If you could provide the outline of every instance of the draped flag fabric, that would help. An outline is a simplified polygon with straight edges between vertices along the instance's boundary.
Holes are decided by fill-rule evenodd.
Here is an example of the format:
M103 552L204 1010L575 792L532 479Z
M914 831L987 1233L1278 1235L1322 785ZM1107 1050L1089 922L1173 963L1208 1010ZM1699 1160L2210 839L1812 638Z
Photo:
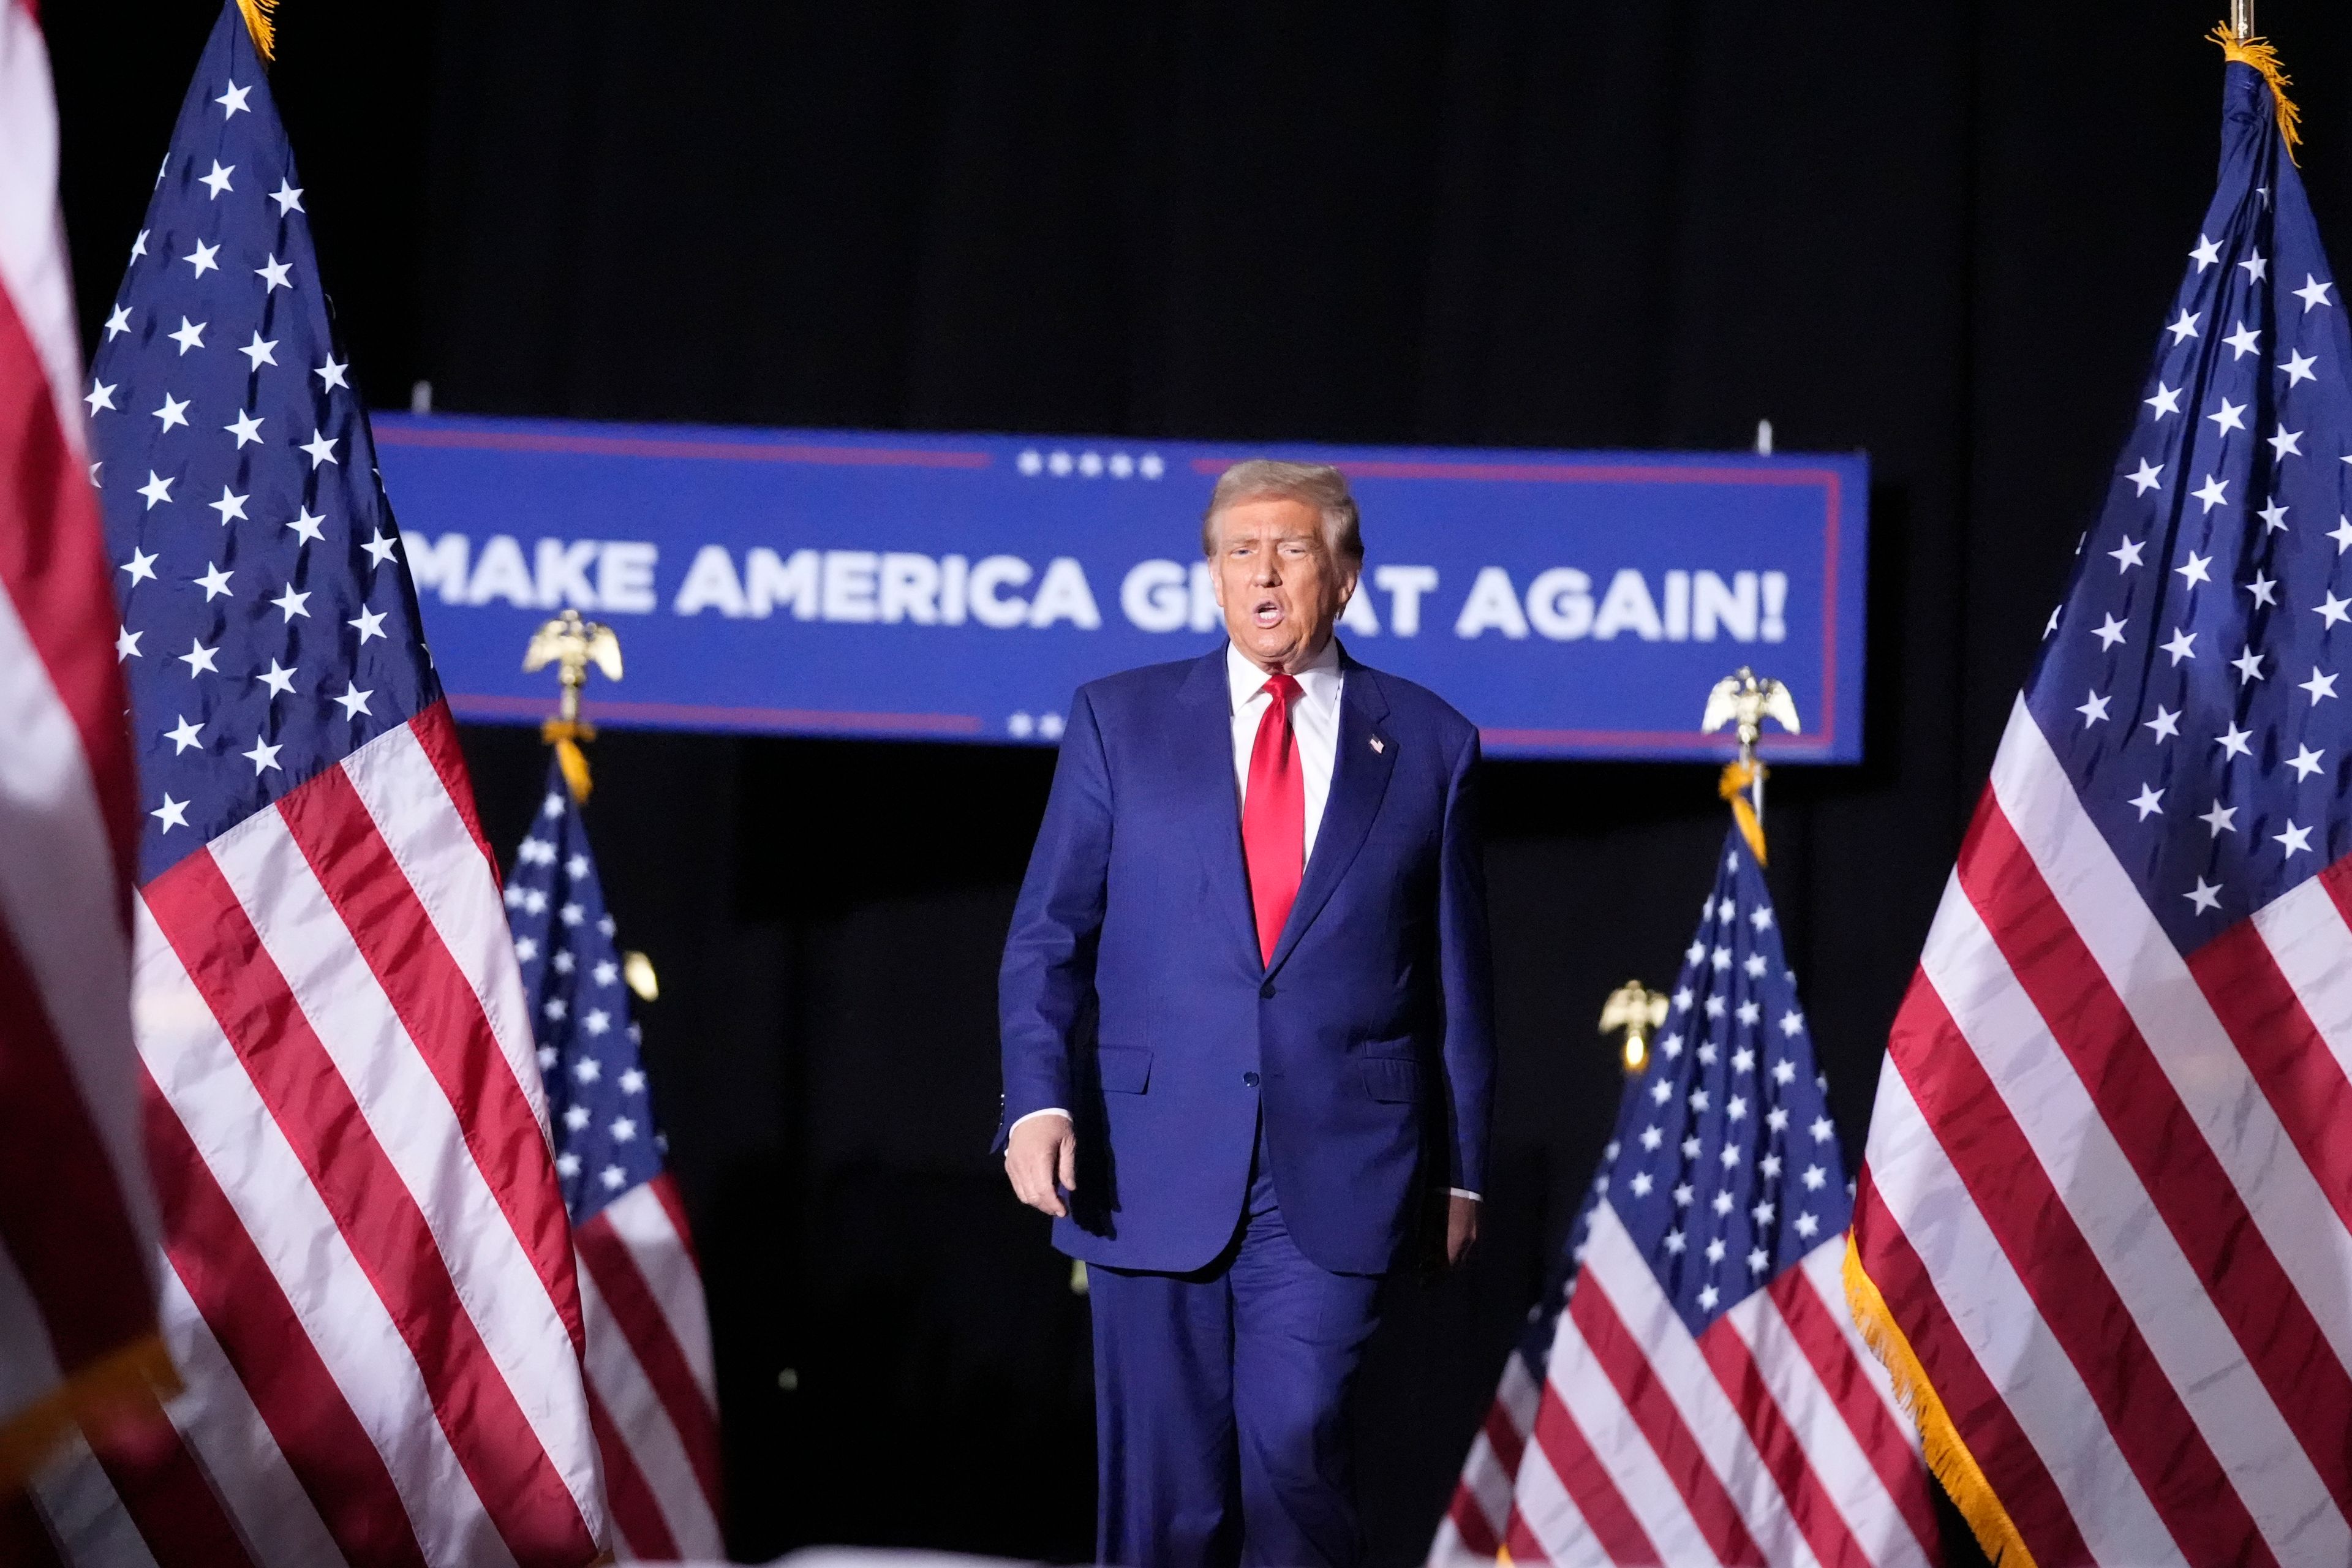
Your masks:
M74 1424L101 1429L108 1415L152 1418L152 1394L173 1377L158 1335L153 1267L157 1221L139 1137L137 1063L131 1040L129 908L134 784L121 683L111 655L116 624L97 505L88 481L78 388L79 351L56 195L57 124L43 37L26 0L0 0L0 1500ZM9 1557L9 1507L0 1500L0 1560Z
M1575 1270L1538 1389L1520 1386L1526 1357L1515 1356L1499 1404L1531 1408L1499 1544L1517 1563L1927 1564L1940 1558L1927 1473L1888 1382L1848 1322L1839 1276L1850 1198L1840 1148L1769 894L1754 853L1735 824L1648 1067L1630 1088L1574 1245ZM1489 1510L1465 1529L1459 1510L1441 1531L1440 1552L1464 1552L1495 1532Z
M2291 1564L2352 1562L2352 334L2286 142L2268 49L2228 40L2219 187L2194 238L2128 439L2008 728L1891 1037L1866 1152L1848 1277L1859 1318L1921 1417L1930 1458L1985 1544L2005 1563Z
M714 1372L703 1290L683 1206L664 1160L667 1144L655 1119L614 921L606 906L582 813L557 759L551 758L542 811L520 847L503 894L539 1043L537 1058L554 1118L558 1173L574 1227L586 1331L590 1395L614 1523L625 1555L641 1559L720 1558L724 1552L719 1521L719 1474Z
M146 1441L62 1461L36 1479L36 1501L68 1562L583 1565L605 1538L573 1258L520 976L456 739L432 670L398 534L377 481L368 423L329 319L300 182L247 27L231 4L204 49L82 398L122 615L116 651L127 678L140 770L132 1003L147 1086L145 1139L163 1217L165 1336L188 1387Z

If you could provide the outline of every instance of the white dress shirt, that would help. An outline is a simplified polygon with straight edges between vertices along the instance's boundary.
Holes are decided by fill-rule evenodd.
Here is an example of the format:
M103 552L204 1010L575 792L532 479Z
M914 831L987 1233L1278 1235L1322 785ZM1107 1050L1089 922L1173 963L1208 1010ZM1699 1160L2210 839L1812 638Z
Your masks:
M1304 800L1304 854L1311 861L1321 818L1328 799L1336 761L1344 674L1335 637L1292 674L1302 690L1292 705L1291 723L1301 771ZM1226 660L1230 696L1237 806L1245 805L1250 766L1258 731L1273 698L1265 689L1270 676L1229 641ZM1066 1109L1052 1106L1018 1118L1013 1126L1041 1115L1070 1116ZM1454 1187L1453 1194L1478 1200L1479 1194Z

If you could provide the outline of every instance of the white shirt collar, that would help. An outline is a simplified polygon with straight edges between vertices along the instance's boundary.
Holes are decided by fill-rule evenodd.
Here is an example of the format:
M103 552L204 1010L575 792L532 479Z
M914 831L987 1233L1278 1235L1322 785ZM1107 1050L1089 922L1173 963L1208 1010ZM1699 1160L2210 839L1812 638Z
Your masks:
M1302 688L1302 701L1321 706L1336 706L1343 679L1339 640L1335 636L1327 640L1323 647L1293 674ZM1226 663L1233 710L1237 714L1260 699L1269 676L1229 640Z

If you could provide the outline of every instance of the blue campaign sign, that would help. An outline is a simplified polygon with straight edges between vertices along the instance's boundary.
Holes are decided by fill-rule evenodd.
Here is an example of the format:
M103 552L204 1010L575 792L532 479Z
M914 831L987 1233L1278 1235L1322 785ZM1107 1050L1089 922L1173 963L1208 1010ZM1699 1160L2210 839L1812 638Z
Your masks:
M1200 552L1200 518L1216 475L1244 456L1332 461L1348 473L1361 507L1368 564L1340 634L1357 658L1431 686L1477 722L1496 754L1631 758L1690 758L1727 748L1696 728L1710 687L1743 663L1790 686L1806 730L1769 748L1786 761L1853 762L1861 757L1867 464L1863 457L1499 451L750 430L383 415L373 422L381 469L400 519L438 671L460 717L534 721L551 708L551 682L520 668L530 631L566 605L616 627L627 663L623 685L591 690L591 716L614 725L1051 744L1076 685L1118 669L1206 651L1222 628Z

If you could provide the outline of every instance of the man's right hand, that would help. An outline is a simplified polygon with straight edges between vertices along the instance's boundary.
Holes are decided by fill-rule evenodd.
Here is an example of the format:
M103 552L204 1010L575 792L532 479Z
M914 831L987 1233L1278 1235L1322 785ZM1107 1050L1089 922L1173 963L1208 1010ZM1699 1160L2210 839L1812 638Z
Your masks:
M1071 1120L1058 1113L1042 1113L1024 1119L1010 1131L1004 1159L1006 1173L1015 1194L1023 1203L1055 1218L1066 1217L1067 1210L1062 1195L1075 1189L1075 1134Z

